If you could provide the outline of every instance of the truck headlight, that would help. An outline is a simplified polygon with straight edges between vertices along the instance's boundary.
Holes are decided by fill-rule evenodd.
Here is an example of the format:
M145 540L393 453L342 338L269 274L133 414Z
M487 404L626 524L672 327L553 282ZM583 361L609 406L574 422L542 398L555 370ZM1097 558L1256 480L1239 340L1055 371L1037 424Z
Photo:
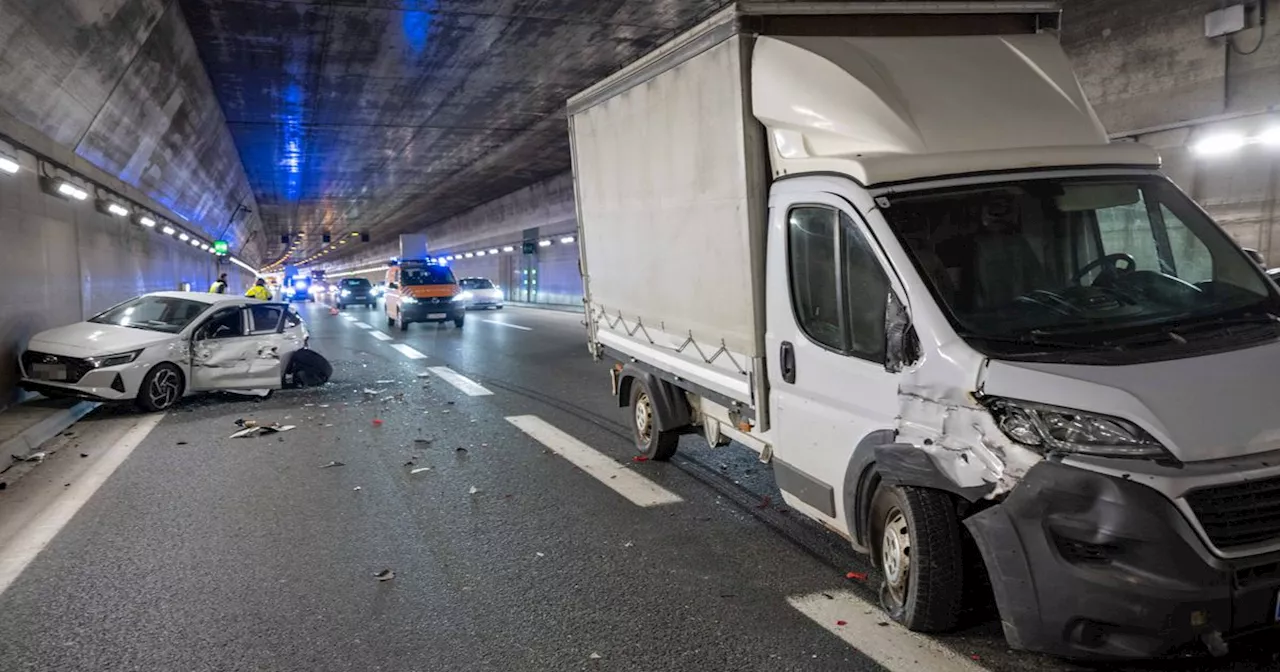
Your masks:
M401 303L408 305L418 303L418 301L415 297L409 296L401 296Z
M86 361L94 368L101 368L117 366L131 363L137 359L144 350L140 349L133 352L95 357L86 358Z
M1029 402L997 398L984 401L998 425L1009 439L1043 454L1074 454L1122 458L1173 460L1173 456L1153 437L1137 425L1119 418L1083 411Z

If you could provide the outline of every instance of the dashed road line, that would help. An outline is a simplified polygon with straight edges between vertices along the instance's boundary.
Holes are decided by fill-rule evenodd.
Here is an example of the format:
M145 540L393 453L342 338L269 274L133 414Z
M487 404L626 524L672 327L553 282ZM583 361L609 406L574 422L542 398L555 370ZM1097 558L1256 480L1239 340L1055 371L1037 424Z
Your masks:
M527 415L507 417L507 421L514 425L528 435L639 507L649 507L682 502L682 498L587 445L536 416Z
M358 327L362 329L368 330L372 330L373 328L372 326L364 322L360 321L356 321L352 323Z
M426 355L408 345L400 343L390 345L393 348L409 359L416 360L427 359ZM370 332L373 333L380 333L378 332Z
M533 329L528 327L512 324L497 320L489 319L484 319L481 321L488 323L524 331L532 331Z
M368 333L376 339L382 341L389 341L393 340L393 337L383 332L375 330L373 330Z
M965 658L931 638L911 632L892 620L878 608L869 609L870 604L853 593L846 591L827 592L788 597L787 602L821 627L835 635L891 672L926 670L930 672L987 672L985 668Z
M494 394L479 384L461 375L447 367L433 367L428 370L442 379L469 396L488 396Z

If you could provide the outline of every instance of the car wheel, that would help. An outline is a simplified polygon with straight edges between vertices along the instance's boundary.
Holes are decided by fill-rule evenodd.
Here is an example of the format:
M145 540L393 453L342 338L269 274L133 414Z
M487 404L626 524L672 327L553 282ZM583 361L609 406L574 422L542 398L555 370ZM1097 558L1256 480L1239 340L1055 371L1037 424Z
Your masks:
M456 328L463 328L465 320L465 316L454 319L453 321Z
M171 407L181 399L184 386L183 377L180 369L171 363L165 362L154 367L142 380L136 400L137 406L146 412L156 412L165 410Z
M679 435L671 431L660 431L657 426L657 414L650 391L643 381L637 379L632 381L631 392L632 428L633 438L638 451L651 460L662 461L669 460L677 451Z
M400 331L407 331L410 323L404 319L402 313L398 318L399 326Z
M389 314L387 314L386 318L387 322L387 326L393 326L395 325L395 321L393 317Z
M502 310L504 307L504 305L497 305L496 307L495 305L495 310Z
M946 493L932 489L881 484L873 497L870 511L872 527L872 557L885 576L880 594L881 604L891 618L913 631L926 632L945 631L955 626L962 605L964 565L960 531L954 504Z

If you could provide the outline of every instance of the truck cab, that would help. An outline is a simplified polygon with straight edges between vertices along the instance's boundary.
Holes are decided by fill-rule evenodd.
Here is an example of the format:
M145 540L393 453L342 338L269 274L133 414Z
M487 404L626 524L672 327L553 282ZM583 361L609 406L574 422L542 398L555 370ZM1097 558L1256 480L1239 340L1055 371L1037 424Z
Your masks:
M417 322L453 322L456 328L463 328L465 318L465 300L458 300L461 292L454 274L448 266L432 258L397 260L387 268L384 304L388 326L398 325L401 331L407 330L410 324Z
M881 601L889 616L917 631L943 631L958 624L969 536L981 555L1010 646L1082 658L1144 658L1200 643L1219 653L1232 635L1275 626L1280 613L1280 422L1268 389L1280 361L1280 297L1262 269L1159 170L1159 155L1142 145L1109 143L1051 31L1045 3L964 3L991 12L989 35L940 10L905 24L882 4L830 3L825 27L845 34L822 35L813 17L775 17L741 2L569 102L591 351L612 366L612 389L629 413L637 448L657 460L671 457L679 435L697 431L715 446L735 440L771 463L786 504L846 537L884 572Z

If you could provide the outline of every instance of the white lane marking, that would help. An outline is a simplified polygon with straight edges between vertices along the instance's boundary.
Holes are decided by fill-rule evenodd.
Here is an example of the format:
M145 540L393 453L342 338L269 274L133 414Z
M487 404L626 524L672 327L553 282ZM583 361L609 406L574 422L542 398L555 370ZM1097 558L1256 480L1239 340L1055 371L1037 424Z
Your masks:
M447 367L431 367L429 371L455 387L464 393L470 396L487 396L492 395L492 392L475 382L459 374Z
M525 331L532 331L532 328L508 323L502 321L489 319L483 319L482 321L488 323Z
M369 332L370 335L376 339L382 341L390 341L394 339L391 336L383 332L374 330Z
M409 359L416 360L427 359L426 355L408 345L397 343L390 346Z
M927 670L931 672L986 672L985 668L965 658L931 638L911 632L892 620L879 609L849 591L829 591L825 594L819 593L787 597L789 604L819 625L892 672L904 672L908 670Z
M512 416L505 419L525 433L633 503L644 508L682 502L682 498L656 484L620 463L592 448L536 416Z
M15 535L0 555L0 595L10 586L31 562L66 525L99 488L161 421L167 414L157 413L143 416L93 464L91 468L64 490L62 494Z
M358 319L356 316L348 313L344 313L340 315L345 321L352 322Z
M358 327L362 329L368 330L372 330L373 328L372 326L364 322L360 321L356 321L352 323Z

